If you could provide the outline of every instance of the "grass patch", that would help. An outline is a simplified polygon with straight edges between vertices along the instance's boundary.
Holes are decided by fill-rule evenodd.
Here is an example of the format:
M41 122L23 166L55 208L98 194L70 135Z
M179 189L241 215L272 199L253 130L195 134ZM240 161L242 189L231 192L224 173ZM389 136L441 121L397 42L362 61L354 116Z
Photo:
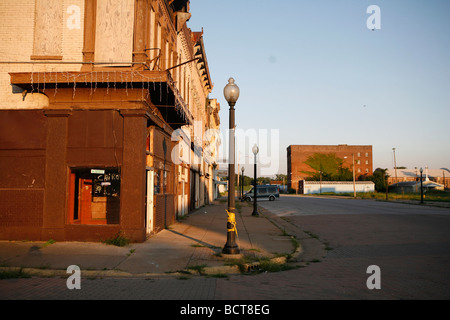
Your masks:
M300 246L300 244L298 240L293 236L291 238L291 242L294 248L294 252L297 251L297 250Z
M288 264L284 263L276 263L269 260L267 261L262 261L260 264L260 272L279 272L293 269L294 267Z
M309 231L303 231L310 236L312 238L319 239L319 236Z
M175 271L167 271L164 273L169 274L179 273L185 275L191 275L191 272L184 270L179 270Z
M130 242L130 240L124 236L123 237L122 232L119 232L114 238L105 240L104 243L110 245L114 245L119 247L123 247L128 245Z
M42 245L42 248L44 248L50 245L55 243L56 241L52 239L50 239Z
M27 278L31 278L31 275L28 274L22 271L24 270L21 269L17 269L19 270L8 270L0 271L0 280L9 279Z
M424 201L443 202L450 202L450 192L446 191L442 191L436 190L426 192L424 189ZM420 201L421 199L420 193L392 193L388 192L388 200L397 200ZM368 192L366 193L357 193L356 197L361 199L365 199L386 200L386 192ZM329 195L343 197L349 197L353 198L353 193L322 193L323 197ZM319 197L321 196L316 194L314 195Z
M188 270L192 270L197 272L201 275L204 275L204 268L208 266L205 264L201 264L203 265L196 265L187 267Z
M261 258L246 255L240 259L236 260L231 260L226 264L232 266L237 266L239 270L242 274L257 274L265 272L277 272L289 270L296 268L286 263L282 263L278 262L274 259L265 257Z

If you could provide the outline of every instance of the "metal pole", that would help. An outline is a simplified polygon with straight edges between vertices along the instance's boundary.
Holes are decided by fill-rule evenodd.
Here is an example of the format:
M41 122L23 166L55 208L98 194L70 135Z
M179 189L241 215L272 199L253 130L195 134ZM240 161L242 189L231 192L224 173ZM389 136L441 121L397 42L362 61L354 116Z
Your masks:
M228 168L229 181L228 200L228 204L227 235L227 241L223 249L223 254L239 254L240 252L239 248L236 243L236 231L235 208L235 172L234 145L235 113L235 108L234 110L235 103L229 103L230 109L229 116L230 114L230 121L229 125L230 133L229 163Z
M386 200L388 200L388 174L386 174L386 180L385 178L386 184Z
M244 197L243 188L244 190L243 186L243 182L244 180L243 177L243 173L241 176L241 185L240 190L241 196L241 200L242 202Z
M239 189L238 187L239 191L238 189L239 194L239 198L242 202L242 178L240 175L238 179L239 181Z
M397 168L396 161L395 150L397 149L393 148L394 163L395 177L395 183L397 183L398 182L397 177Z
M320 185L320 196L322 193L322 171L319 171L319 175L320 179L319 177Z
M423 176L422 172L423 173L422 169L420 170L421 176L420 174L421 184L421 202L419 203L423 204Z
M257 210L257 155L255 154L254 172L254 200L253 211L252 216L259 216L259 214Z
M164 196L164 228L167 229L167 218L166 220L167 212L167 194L166 190L165 183L167 183L166 178L167 180L166 171L166 157L167 147L165 138L164 137L163 144L164 159L163 176L162 174L163 185L162 185Z
M356 193L355 178L355 166L354 153L352 153L353 169L353 184L354 194L354 198L356 198Z
M443 184L444 188L443 190L444 192L446 187L445 182L445 173L443 170Z
M242 202L242 176L240 176L239 181L239 198Z

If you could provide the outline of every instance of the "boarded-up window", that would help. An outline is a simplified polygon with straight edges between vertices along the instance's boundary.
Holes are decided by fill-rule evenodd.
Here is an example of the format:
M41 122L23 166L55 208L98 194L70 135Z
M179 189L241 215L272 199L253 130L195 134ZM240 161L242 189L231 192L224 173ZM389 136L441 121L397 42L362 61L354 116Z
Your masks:
M63 1L59 0L36 0L35 15L34 41L33 58L43 58L56 59L61 58L62 52L62 37L63 15Z
M97 2L96 30L95 45L95 62L132 62L133 38L134 16L134 0L102 0Z

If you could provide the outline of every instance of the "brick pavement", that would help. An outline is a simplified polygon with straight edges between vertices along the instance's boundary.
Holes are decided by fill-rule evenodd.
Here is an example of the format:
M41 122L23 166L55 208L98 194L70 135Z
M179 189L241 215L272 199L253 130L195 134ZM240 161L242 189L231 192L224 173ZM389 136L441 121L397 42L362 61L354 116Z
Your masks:
M209 300L214 299L214 295L216 290L216 278L197 277L187 280L173 279L131 278L124 279L118 278L90 279L81 279L81 290L69 290L66 285L66 279L62 278L41 278L0 280L0 300Z
M67 290L64 279L26 279L0 280L0 299L91 299L210 300L318 300L380 300L429 299L448 300L450 296L450 261L449 216L403 215L386 216L381 215L331 215L292 217L274 220L289 232L295 234L302 244L302 253L297 264L300 268L288 271L255 275L232 275L227 278L195 277L185 280L173 278L145 279L83 279L82 288L79 292ZM367 266L376 264L381 268L381 290L369 290L366 285L367 277ZM191 258L193 263L200 261L210 253L211 248L199 247Z

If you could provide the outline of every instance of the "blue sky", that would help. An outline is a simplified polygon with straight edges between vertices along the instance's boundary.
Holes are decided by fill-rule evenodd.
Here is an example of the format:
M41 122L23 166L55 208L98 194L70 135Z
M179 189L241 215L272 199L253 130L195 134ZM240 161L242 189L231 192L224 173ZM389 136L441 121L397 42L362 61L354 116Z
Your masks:
M204 30L204 42L214 89L209 97L218 99L221 104L222 133L228 129L228 105L223 96L223 88L232 76L242 92L236 107L236 129L273 132L278 130L280 138L269 147L261 143L261 162L279 163L277 172L286 174L286 148L292 144L326 144L373 145L374 168L393 168L392 148L396 148L397 165L409 167L450 168L450 1L444 0L417 1L413 0L274 0L191 0L192 17L187 25L194 31ZM366 22L371 15L365 11L371 5L377 5L381 11L381 29L373 31L367 28ZM251 145L239 143L235 152L250 173L253 160Z

